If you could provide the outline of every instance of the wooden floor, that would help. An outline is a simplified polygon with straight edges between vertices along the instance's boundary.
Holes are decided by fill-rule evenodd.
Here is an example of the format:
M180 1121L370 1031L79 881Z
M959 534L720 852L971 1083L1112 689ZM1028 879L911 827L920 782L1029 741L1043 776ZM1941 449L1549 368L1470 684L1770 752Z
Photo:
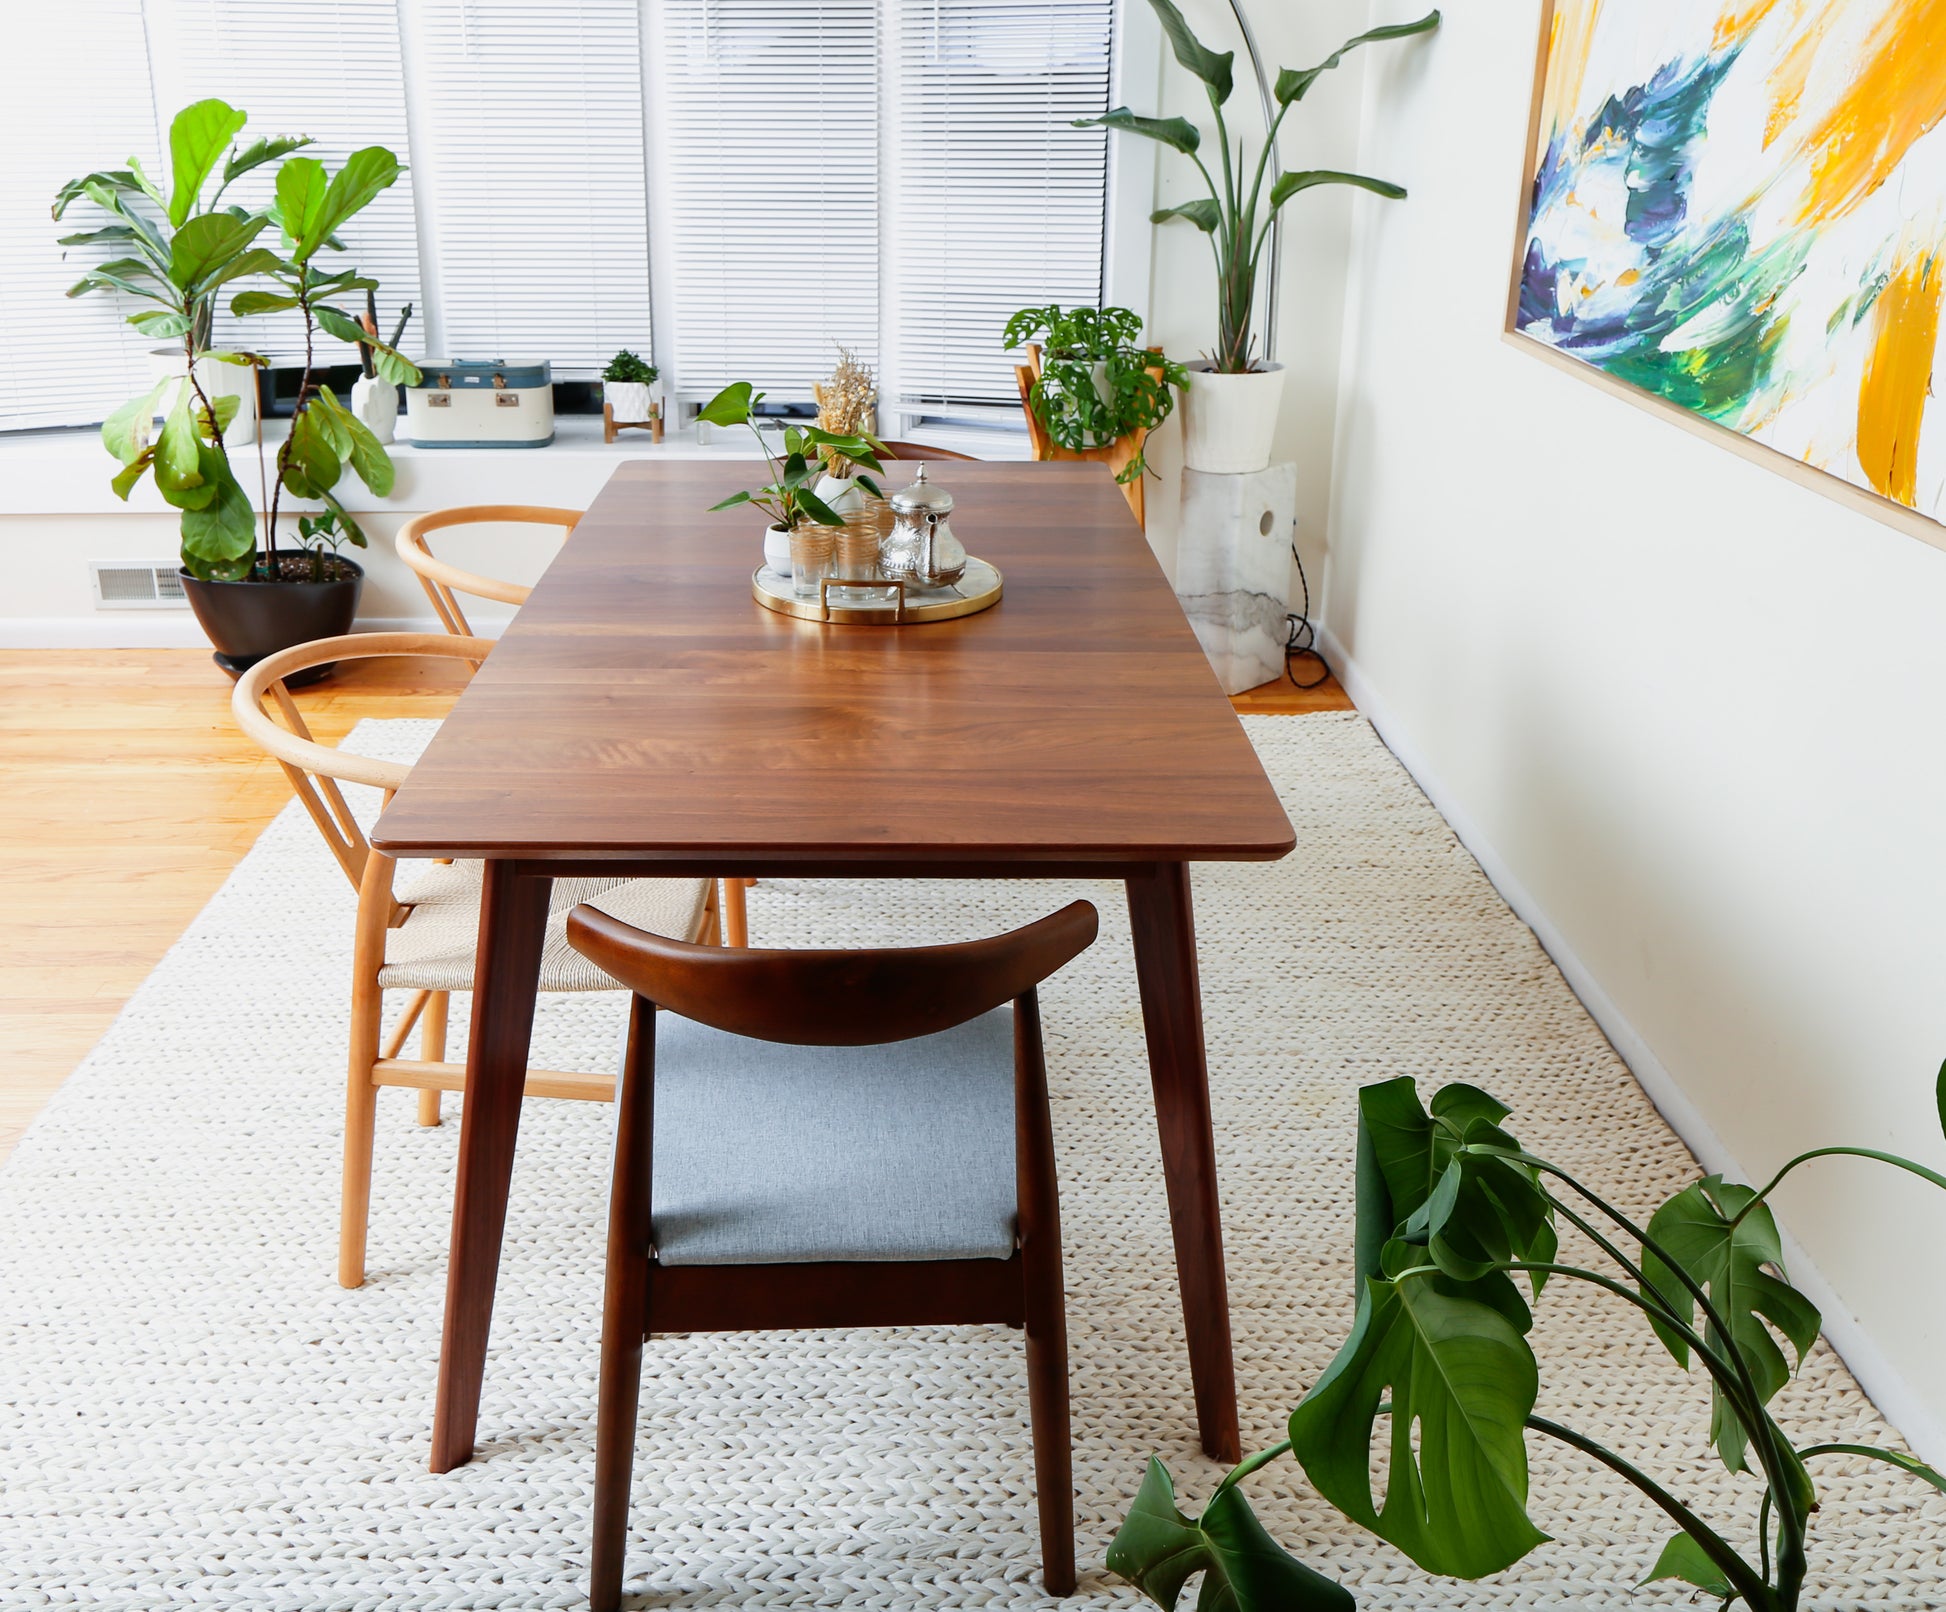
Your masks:
M281 772L237 734L229 715L229 683L202 650L0 652L0 889L6 890L6 949L0 956L0 1158L4 1158L49 1094L93 1046L121 1006L290 796ZM325 684L296 696L318 738L333 743L364 717L442 716L456 698L465 670L447 661L349 664ZM1235 697L1239 711L1296 713L1351 708L1335 680L1307 693L1285 680Z

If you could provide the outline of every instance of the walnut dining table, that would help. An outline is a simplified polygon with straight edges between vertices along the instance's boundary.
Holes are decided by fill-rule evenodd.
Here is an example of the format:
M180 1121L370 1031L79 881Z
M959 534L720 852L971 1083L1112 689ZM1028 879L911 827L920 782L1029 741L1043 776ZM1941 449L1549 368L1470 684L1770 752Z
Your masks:
M1122 494L1099 464L954 462L937 476L956 495L955 532L1005 576L1002 602L978 616L898 626L824 624L767 612L750 595L758 536L747 510L712 515L708 507L750 481L750 463L649 459L620 464L381 817L371 843L389 857L482 859L484 879L431 1465L446 1472L472 1456L552 881L557 877L636 876L887 879L1110 879L1125 883L1201 1444L1214 1458L1238 1460L1238 1424L1189 870L1194 861L1274 861L1293 849L1293 829Z

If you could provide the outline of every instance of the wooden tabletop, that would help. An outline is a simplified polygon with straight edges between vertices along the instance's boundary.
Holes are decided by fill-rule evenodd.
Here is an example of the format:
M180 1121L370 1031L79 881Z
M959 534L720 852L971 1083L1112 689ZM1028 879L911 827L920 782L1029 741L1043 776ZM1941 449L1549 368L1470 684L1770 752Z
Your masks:
M752 480L755 463L651 460L621 463L380 820L372 843L393 856L675 861L700 857L914 863L1272 860L1294 847L1292 828L1123 497L1101 465L1056 463L942 463L936 479L956 497L954 533L1006 576L999 606L964 620L896 627L819 625L766 612L749 596L762 519L745 508L711 514L709 506Z

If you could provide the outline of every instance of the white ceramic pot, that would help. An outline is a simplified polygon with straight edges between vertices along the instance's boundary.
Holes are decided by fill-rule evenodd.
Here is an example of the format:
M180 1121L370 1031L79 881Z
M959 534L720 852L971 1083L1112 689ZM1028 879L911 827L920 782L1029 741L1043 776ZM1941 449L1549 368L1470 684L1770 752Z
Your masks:
M223 433L226 447L255 443L258 433L257 388L256 370L251 366L229 364L205 357L197 362L196 378L203 391L212 401L221 396L233 395L239 398L239 407L233 422ZM183 354L180 346L150 350L151 379L157 380L183 374ZM164 394L164 405L173 404L173 394Z
M789 530L783 526L774 524L766 528L764 536L764 559L769 568L787 579L792 575L792 564Z
M862 511L866 506L866 493L857 485L855 477L839 478L826 474L814 485L813 494L840 516L848 516Z
M1183 392L1184 460L1186 468L1218 474L1253 474L1268 468L1285 380L1283 365L1270 365L1265 370L1236 374L1217 373L1204 364L1192 364L1190 385Z
M618 423L645 423L651 419L652 392L649 383L632 383L603 381L603 398L612 410L613 419Z
M373 377L361 377L353 385L351 392L351 412L369 429L381 444L392 443L401 403L398 386Z

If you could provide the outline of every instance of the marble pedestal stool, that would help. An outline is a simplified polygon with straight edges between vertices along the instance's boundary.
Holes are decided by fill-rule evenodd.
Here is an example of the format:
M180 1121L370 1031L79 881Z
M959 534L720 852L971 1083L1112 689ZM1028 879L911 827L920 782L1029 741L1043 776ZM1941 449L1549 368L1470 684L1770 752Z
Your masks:
M1280 677L1284 672L1297 470L1291 462L1258 472L1232 475L1184 469L1175 592L1226 692L1234 694Z

